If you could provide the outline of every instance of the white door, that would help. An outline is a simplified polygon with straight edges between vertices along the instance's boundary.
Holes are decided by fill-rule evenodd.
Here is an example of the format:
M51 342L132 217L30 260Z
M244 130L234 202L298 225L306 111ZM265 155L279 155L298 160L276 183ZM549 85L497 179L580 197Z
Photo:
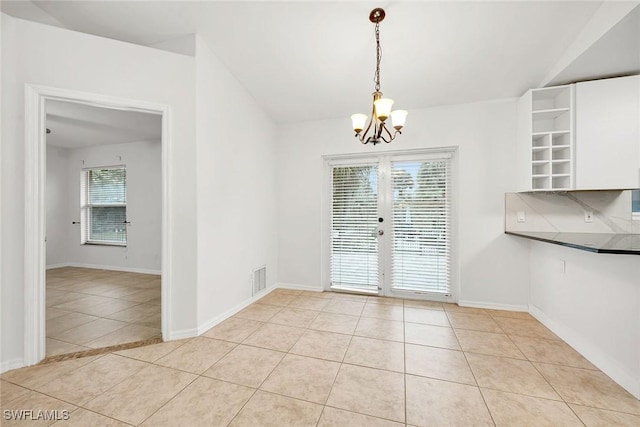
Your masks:
M359 163L355 160L331 164L331 191L330 286L334 290L356 291L391 296L452 301L452 203L453 197L452 174L453 151L417 155L380 156L374 160Z

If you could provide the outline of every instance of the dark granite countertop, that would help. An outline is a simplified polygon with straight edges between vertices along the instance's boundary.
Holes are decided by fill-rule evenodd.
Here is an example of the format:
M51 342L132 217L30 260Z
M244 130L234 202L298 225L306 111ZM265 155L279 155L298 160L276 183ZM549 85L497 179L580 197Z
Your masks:
M506 234L517 236L578 249L596 253L623 254L640 255L640 234L593 233L544 232L509 231L505 231Z

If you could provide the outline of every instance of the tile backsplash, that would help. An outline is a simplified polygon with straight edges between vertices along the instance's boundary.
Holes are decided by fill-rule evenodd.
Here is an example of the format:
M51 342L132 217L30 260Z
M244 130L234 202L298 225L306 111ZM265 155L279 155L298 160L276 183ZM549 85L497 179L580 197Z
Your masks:
M505 231L599 233L606 233L635 234L640 233L640 221L632 219L632 190L610 190L605 191L584 191L541 193L505 193ZM587 217L592 213L590 221Z

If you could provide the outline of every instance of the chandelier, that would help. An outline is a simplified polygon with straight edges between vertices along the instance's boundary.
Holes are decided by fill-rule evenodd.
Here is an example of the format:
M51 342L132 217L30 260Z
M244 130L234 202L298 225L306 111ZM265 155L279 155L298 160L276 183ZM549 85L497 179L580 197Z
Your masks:
M404 110L399 110L391 111L394 100L387 98L383 98L380 89L380 65L382 54L382 49L380 43L380 33L379 29L380 23L385 17L385 11L380 8L372 9L368 19L375 24L376 50L376 68L374 76L375 88L373 94L373 101L372 114L370 119L364 114L355 114L351 116L352 124L355 134L362 144L372 143L374 145L382 142L389 143L400 133L404 125L408 112ZM392 134L388 127L386 122L391 116L392 125L395 130ZM371 135L368 134L372 131Z

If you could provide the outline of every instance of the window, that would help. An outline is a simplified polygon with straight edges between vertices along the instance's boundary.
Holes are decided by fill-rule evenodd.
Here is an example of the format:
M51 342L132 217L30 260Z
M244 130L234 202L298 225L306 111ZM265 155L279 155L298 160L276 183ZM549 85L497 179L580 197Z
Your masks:
M640 220L640 190L632 190L632 216L634 220Z
M82 172L81 218L82 228L82 244L94 244L126 246L127 242L126 197L126 170L124 166L115 167L86 169Z

